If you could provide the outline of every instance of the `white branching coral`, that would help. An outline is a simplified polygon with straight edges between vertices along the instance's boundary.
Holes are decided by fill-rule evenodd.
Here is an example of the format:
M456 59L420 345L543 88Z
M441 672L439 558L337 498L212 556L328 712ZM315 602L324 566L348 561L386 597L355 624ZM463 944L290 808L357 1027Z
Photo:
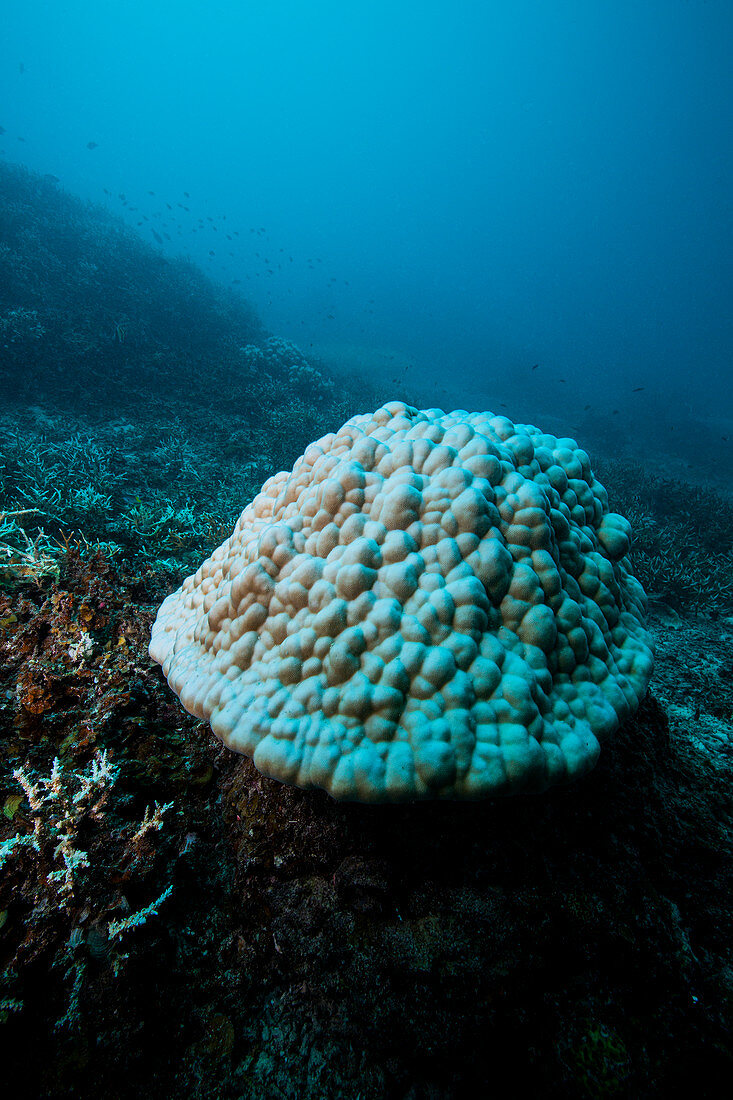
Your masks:
M132 929L144 925L150 916L157 915L159 907L166 901L173 891L173 886L168 886L160 895L160 896L147 906L126 917L119 920L110 922L108 926L108 935L110 939L121 936Z
M86 899L85 911L88 918L93 905L99 906L99 892L93 879L82 877L80 873L87 868L96 876L96 885L108 878L104 863L93 866L92 857L100 858L100 834L94 847L87 842L88 851L81 847L81 838L91 836L84 826L91 821L100 824L104 821L106 804L120 770L109 761L106 751L98 752L88 766L81 772L62 765L56 757L49 776L32 779L26 770L18 767L13 773L24 792L33 816L34 830L29 834L18 834L0 843L0 869L10 859L17 859L24 848L34 852L34 877L39 884L38 903L47 913L62 910L78 915L82 898ZM80 926L72 927L68 943L71 959L66 978L72 981L67 1012L56 1024L56 1030L72 1029L77 1025L79 1001L87 971L87 956L75 952L85 944L97 943L97 950L103 950L114 973L119 973L128 956L117 948L124 934L146 924L173 892L169 885L153 902L133 913L129 913L129 903L116 891L111 906L108 901L89 924L93 942ZM117 857L108 850L103 854L115 867L125 862L132 872L153 855L152 838L164 827L164 817L173 807L173 803L157 803L146 808L142 821L125 831L124 846ZM129 914L111 922L105 919L112 906L125 907ZM122 839L118 828L107 832L107 838ZM0 1004L0 1022L4 1010Z
M571 438L561 439L490 413L424 411L396 402L357 418L310 446L291 470L271 477L241 515L230 538L160 607L149 648L188 711L207 720L224 744L251 757L261 773L303 787L321 787L337 798L373 802L436 798L476 799L523 790L539 790L586 773L597 760L600 745L636 707L648 686L654 658L644 625L645 595L629 569L630 526L609 508L606 491L593 476L588 456Z
M173 807L174 803L170 802L162 804L156 802L154 810L151 812L150 806L146 807L143 820L135 833L130 840L133 845L137 845L143 838L148 833L152 831L160 831L163 827L163 815Z
M41 530L33 539L28 535L21 524L46 513L35 507L11 511L0 511L0 579L7 583L22 583L32 580L40 581L48 577L59 578L59 566L53 555L54 549L50 538Z
M94 648L94 642L90 634L86 631L82 630L79 635L78 639L69 646L68 652L69 656L74 663L83 663L84 659L92 653Z
M38 851L38 843L35 836L26 834L19 834L0 841L0 870L12 854L25 847Z
M100 819L111 788L118 775L118 769L109 762L106 751L97 753L86 772L67 771L56 757L49 778L41 777L34 784L23 769L15 769L13 775L22 787L34 816L34 831L31 837L16 837L9 839L7 855L18 846L31 846L38 852L47 851L52 861L61 861L63 865L48 874L48 880L58 887L63 904L73 894L78 870L89 866L88 854L76 846L78 829L82 818Z

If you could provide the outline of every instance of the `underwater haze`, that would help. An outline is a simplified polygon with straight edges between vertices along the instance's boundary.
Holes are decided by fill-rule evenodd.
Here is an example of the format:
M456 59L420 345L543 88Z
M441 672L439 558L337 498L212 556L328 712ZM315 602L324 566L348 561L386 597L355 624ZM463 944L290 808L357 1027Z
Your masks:
M498 2L214 2L49 3L30 0L4 13L0 54L0 150L5 158L58 177L64 188L116 210L147 240L169 255L186 255L255 304L265 325L336 369L381 374L401 399L413 400L415 386L434 406L504 409L516 419L560 417L589 444L593 417L622 416L627 434L656 436L689 423L714 435L721 465L730 461L732 310L731 170L733 159L733 9L727 0L660 0L643 3L522 0Z

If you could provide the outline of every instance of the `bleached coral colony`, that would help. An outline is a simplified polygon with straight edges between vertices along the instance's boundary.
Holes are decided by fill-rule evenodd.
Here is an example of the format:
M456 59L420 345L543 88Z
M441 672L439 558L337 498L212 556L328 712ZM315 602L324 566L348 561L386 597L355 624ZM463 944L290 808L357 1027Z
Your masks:
M523 790L539 790L586 773L596 762L600 745L637 706L646 691L654 661L644 622L645 594L629 570L630 526L609 508L606 491L593 475L587 454L574 443L488 413L422 411L394 401L312 444L291 470L271 477L244 511L227 541L161 605L149 649L188 711L207 720L224 744L251 757L261 773L298 786L323 788L336 798L375 802L436 798L476 799Z

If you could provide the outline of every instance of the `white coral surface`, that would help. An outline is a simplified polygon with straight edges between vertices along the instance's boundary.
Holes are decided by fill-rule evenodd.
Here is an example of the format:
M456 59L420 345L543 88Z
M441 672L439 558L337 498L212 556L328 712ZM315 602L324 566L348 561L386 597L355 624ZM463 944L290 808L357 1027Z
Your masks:
M377 802L433 798L474 799L546 787L585 774L597 761L600 745L637 706L648 686L654 658L644 623L645 595L629 569L630 529L626 519L609 511L606 491L593 476L587 454L574 443L488 413L422 411L394 401L372 414L359 415L309 447L291 470L271 477L243 512L228 540L160 608L149 647L187 711L207 720L225 745L252 758L261 773L300 787L320 787L337 799Z

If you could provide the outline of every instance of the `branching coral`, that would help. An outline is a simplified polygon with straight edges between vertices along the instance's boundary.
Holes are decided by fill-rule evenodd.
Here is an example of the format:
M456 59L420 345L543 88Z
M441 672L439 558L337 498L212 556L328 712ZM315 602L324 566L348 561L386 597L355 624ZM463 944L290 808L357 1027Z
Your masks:
M80 876L92 870L89 851L84 847L81 838L91 824L102 826L112 788L119 776L119 768L112 765L105 751L96 753L87 769L77 770L64 767L58 758L54 760L50 775L33 779L24 768L16 768L13 774L23 791L33 818L33 833L18 833L0 843L0 867L29 849L39 866L48 911L79 911L79 896L84 892ZM85 941L81 929L72 930L69 942L70 952L66 976L72 983L67 1010L56 1028L71 1027L77 1014L79 997L86 973L87 958L76 951ZM145 924L173 892L169 885L153 902L130 914L106 923L106 933L99 917L90 925L105 942L117 941L126 933ZM150 856L150 835L163 829L163 816L172 809L173 803L156 804L153 808L147 806L143 819L126 842L135 862L145 861ZM109 961L114 971L118 971L128 956L115 950L110 953Z
M32 508L0 512L0 582L12 585L32 582L39 583L49 578L59 579L58 549L45 534L42 528L32 539L21 524L44 514L38 509Z
M81 820L99 821L113 785L119 772L107 759L107 752L97 753L86 772L69 771L64 768L56 757L49 778L40 778L34 783L23 769L15 769L14 776L24 791L34 818L33 840L10 838L21 844L30 844L49 865L64 864L48 873L47 881L58 888L60 904L65 906L73 894L78 870L89 865L88 854L77 846Z

